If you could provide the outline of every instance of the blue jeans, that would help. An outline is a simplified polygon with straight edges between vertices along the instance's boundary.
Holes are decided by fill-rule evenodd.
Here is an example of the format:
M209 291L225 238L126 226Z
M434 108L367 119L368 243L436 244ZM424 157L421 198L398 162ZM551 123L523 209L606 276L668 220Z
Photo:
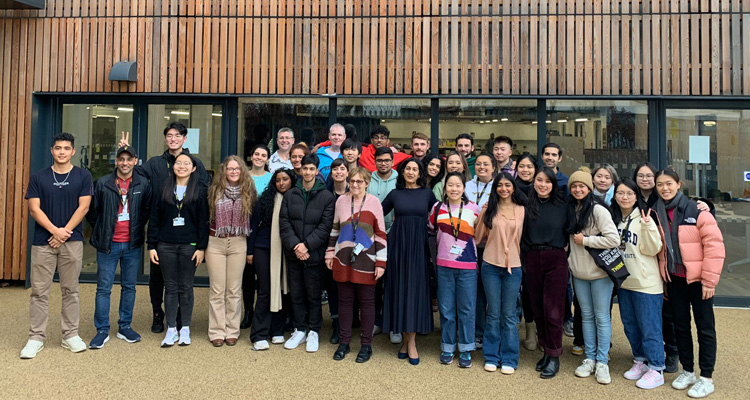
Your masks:
M456 332L458 332L458 352L475 351L475 313L477 293L477 271L473 269L460 269L437 266L437 293L441 326L441 351L452 353L456 351Z
M483 353L486 363L498 366L508 366L518 369L519 359L519 338L517 326L519 319L517 308L519 292L523 273L521 268L512 268L512 274L507 269L484 262L482 268L482 280L484 284L487 303L487 318L483 341Z
M475 326L475 339L482 339L484 333L486 322L486 311L487 305L486 296L484 290L484 286L482 282L482 277L481 270L483 263L483 256L485 247L477 246L477 288L476 303Z
M613 283L608 277L592 280L583 280L573 277L573 285L581 310L585 355L587 359L595 360L597 363L608 364L608 355L611 339L611 331L610 304L613 288Z
M635 360L648 363L650 368L658 371L665 369L665 361L662 331L662 316L663 294L649 294L620 288L618 292L618 300L620 312L625 334L630 343Z
M129 243L112 242L110 254L97 251L97 285L95 301L95 309L94 322L97 332L109 332L110 297L118 262L120 266L121 272L121 292L118 325L120 329L130 327L136 295L135 288L138 270L142 261L142 246L131 249Z

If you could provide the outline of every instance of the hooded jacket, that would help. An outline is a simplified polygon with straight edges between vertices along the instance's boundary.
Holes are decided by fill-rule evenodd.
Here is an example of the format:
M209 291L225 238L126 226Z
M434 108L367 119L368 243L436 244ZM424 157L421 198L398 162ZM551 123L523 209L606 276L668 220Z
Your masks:
M648 223L644 223L642 217L640 209L636 207L624 221L618 221L618 230L625 246L623 254L623 259L630 275L622 284L620 288L648 294L663 294L663 284L658 256L662 251L663 247L662 238L658 226L652 216Z
M279 225L282 243L288 257L296 259L294 248L298 243L304 243L308 250L310 258L304 261L306 265L320 264L324 261L330 233L332 229L335 207L335 199L333 194L325 189L325 185L316 179L311 191L304 189L303 182L298 182L296 186L287 191L284 195L279 216Z

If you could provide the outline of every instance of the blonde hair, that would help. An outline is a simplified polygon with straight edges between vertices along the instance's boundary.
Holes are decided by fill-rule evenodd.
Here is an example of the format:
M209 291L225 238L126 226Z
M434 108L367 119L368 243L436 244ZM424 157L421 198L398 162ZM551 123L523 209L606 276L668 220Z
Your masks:
M348 177L350 180L355 176L359 174L365 182L366 186L370 186L369 185L371 181L371 173L365 168L358 166L350 169L348 173Z
M210 222L214 222L216 205L217 201L223 197L227 186L226 172L226 168L229 162L234 161L239 165L240 171L240 177L238 183L240 189L242 205L242 218L250 218L252 213L252 209L257 199L257 194L254 182L246 165L241 158L235 155L231 155L226 157L220 166L216 175L213 180L208 192L208 196L210 217Z

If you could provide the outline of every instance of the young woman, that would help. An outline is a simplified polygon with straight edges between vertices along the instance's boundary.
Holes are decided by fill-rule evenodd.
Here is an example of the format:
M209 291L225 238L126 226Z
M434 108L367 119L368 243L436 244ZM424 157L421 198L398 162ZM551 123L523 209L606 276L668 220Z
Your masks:
M427 185L430 189L434 189L438 183L442 181L445 175L445 163L441 156L432 153L428 153L422 160L423 166L425 167L427 178Z
M463 154L456 151L451 151L446 159L446 174L452 172L458 172L464 175L466 181L471 180L468 164ZM443 198L444 179L436 184L433 191L437 199Z
M272 182L260 196L252 214L250 223L252 231L248 239L248 247L247 254L248 262L254 264L258 285L257 301L250 336L254 351L266 350L270 347L268 341L270 336L272 344L284 344L284 326L285 314L291 312L291 305L288 296L289 291L287 283L286 261L284 257L278 220L283 196L288 190L296 185L297 179L293 170L281 169L274 172Z
M253 180L249 176L247 168L238 156L228 156L220 166L218 173L213 180L208 192L210 232L205 256L210 281L209 302L209 322L208 333L209 339L215 347L220 347L225 343L230 346L235 345L239 336L242 316L242 279L246 261L247 239L250 233L249 219L257 197Z
M657 202L656 207L659 222L664 230L667 247L667 296L670 300L680 361L684 371L671 383L674 389L682 390L694 384L687 394L691 397L696 398L704 397L714 392L714 384L712 378L716 357L716 336L713 306L713 299L725 258L725 251L722 235L712 214L700 211L697 204L682 194L679 176L672 169L664 169L655 174L656 189L660 198ZM696 378L694 371L693 346L690 309L692 308L698 338L700 378Z
M508 173L501 173L493 181L490 198L480 214L475 235L477 242L487 241L481 270L487 303L486 323L483 340L483 352L485 360L484 370L494 373L500 365L502 374L513 374L518 367L519 361L519 349L517 299L522 282L521 253L520 246L525 215L524 196L517 190L513 176Z
M575 371L577 377L588 377L594 372L598 383L603 384L611 383L608 365L608 355L611 338L611 326L610 307L614 284L606 273L595 262L587 248L608 249L619 246L620 242L617 228L608 209L599 197L593 194L594 189L591 174L583 171L576 171L570 176L568 184L571 194L568 206L568 216L569 224L567 230L570 235L570 254L568 260L573 282L573 286L581 311L585 358L582 363Z
M337 158L331 164L331 172L326 183L326 188L333 193L336 199L349 191L349 188L347 180L349 171L349 167L344 158Z
M411 157L399 165L396 189L390 192L382 202L384 215L394 210L394 222L388 235L388 254L384 301L383 332L403 332L404 341L398 354L400 359L408 359L413 366L419 364L419 356L416 345L416 333L429 333L433 328L428 274L427 221L427 216L436 201L434 194L425 184L425 172L420 160Z
M377 197L366 193L372 174L363 167L353 167L348 176L351 187L350 192L337 200L332 231L326 255L326 267L333 272L333 278L338 284L338 307L340 311L340 343L333 356L334 360L342 360L350 350L355 297L359 301L362 327L361 347L356 359L358 363L368 362L372 354L372 336L375 319L375 284L384 275L386 263L386 240L385 225L382 207Z
M665 365L662 332L663 283L660 272L658 254L662 253L662 239L651 209L641 210L638 204L638 189L635 182L628 178L623 178L615 184L614 197L613 218L618 227L624 261L630 275L623 283L617 293L621 318L626 336L630 343L635 363L623 376L629 380L636 380L636 386L643 389L652 389L664 384L663 372Z
M592 177L594 189L593 194L602 199L607 206L611 205L612 203L614 192L614 183L618 181L619 179L617 172L610 164L603 164L592 171Z
M478 207L465 196L465 179L462 173L452 172L447 175L445 181L445 195L441 202L434 206L428 218L428 229L437 231L437 293L441 325L441 350L440 363L448 365L453 362L455 351L459 351L459 367L468 368L472 366L471 353L475 348L475 308L477 297L477 255L474 237L474 229L479 213ZM458 330L458 342L456 336Z
M537 168L537 159L532 155L528 153L525 153L516 160L516 165L515 169L517 174L515 180L516 186L521 192L527 196L529 195L533 187L534 176Z
M539 344L544 349L544 355L536 365L536 370L541 371L540 378L547 379L556 376L560 365L559 360L562 350L563 320L568 278L568 265L565 248L568 244L568 236L565 230L568 224L567 206L560 192L554 170L548 167L543 167L536 170L534 177L534 190L530 193L527 205L527 213L524 223L522 242L526 249L525 260L531 303L537 328Z
M292 146L290 153L290 162L291 162L297 179L300 179L301 175L301 160L305 155L309 154L309 150L307 146L303 143L297 143Z
M359 159L361 155L362 151L362 146L360 142L354 139L346 139L340 147L341 155L346 162L348 171L359 165Z
M164 339L161 343L162 348L172 346L179 340L179 345L185 346L191 344L190 329L193 307L193 283L196 269L203 261L208 242L209 230L209 214L206 190L198 183L197 162L190 154L182 153L176 157L173 167L173 174L164 186L160 195L155 197L148 228L148 243L150 262L160 265L165 281L165 313L168 328ZM178 303L181 314L182 327L178 334L176 321L178 308Z
M633 179L636 183L639 190L638 195L639 209L654 208L658 199L658 195L655 190L655 177L657 170L655 166L649 162L644 162L636 166Z
M338 344L340 341L339 318L339 309L338 286L333 278L333 274L329 268L323 271L323 288L327 297L330 315L332 320L332 334L328 341L332 344ZM326 189L333 193L337 201L341 196L349 192L348 176L349 172L349 163L343 158L337 158L331 163L330 174L327 179ZM346 142L351 140L347 138Z

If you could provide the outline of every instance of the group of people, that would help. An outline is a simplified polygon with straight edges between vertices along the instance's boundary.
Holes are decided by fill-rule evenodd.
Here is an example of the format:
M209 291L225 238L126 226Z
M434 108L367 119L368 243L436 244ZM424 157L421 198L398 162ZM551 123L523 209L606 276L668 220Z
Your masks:
M725 257L722 237L707 201L694 202L682 193L680 177L670 168L659 170L646 161L636 167L633 178L620 178L609 164L590 171L585 167L567 176L559 169L564 150L553 142L544 145L540 161L526 153L512 160L513 140L505 136L494 138L492 151L474 156L474 138L466 133L458 136L455 149L445 157L429 153L429 138L414 132L411 154L395 151L389 145L390 131L383 125L371 129L370 144L362 144L340 124L331 125L328 140L311 149L296 140L290 128L279 129L274 154L265 144L256 145L249 154L250 166L237 156L226 157L211 180L202 162L183 148L188 129L178 122L164 129L167 151L136 168L138 157L124 133L116 154L115 171L92 184L90 173L69 163L75 149L71 134L56 135L51 149L54 165L32 174L26 197L36 225L31 256L30 334L20 358L33 358L44 346L49 288L56 266L62 292L62 346L78 353L88 347L78 335L78 283L82 254L82 220L86 216L93 228L91 243L97 250L98 280L94 321L97 331L88 348L99 349L109 340L109 299L118 262L121 270L122 290L117 337L131 343L141 339L131 327L136 278L145 238L151 264L149 286L154 313L152 332L166 332L161 346L189 345L195 269L205 260L210 280L208 338L215 347L236 345L241 328L249 327L253 350L262 351L277 343L291 350L304 343L308 352L318 351L325 291L333 327L334 360L343 360L350 351L353 326L362 326L357 363L371 359L373 335L388 331L391 342L402 344L396 355L416 366L420 361L416 338L433 330L433 312L439 311L441 332L440 363L472 367L472 351L482 349L485 371L512 374L519 366L520 343L530 351L540 346L545 353L536 365L541 378L552 378L559 372L563 333L569 331L583 360L574 375L583 378L593 375L601 385L612 382L608 367L613 297L617 297L624 330L631 346L635 363L623 376L645 390L663 385L665 371L676 372L678 359L683 369L671 385L698 399L714 392L712 377L716 355L713 297ZM618 248L629 276L619 281L597 262L592 253ZM691 321L691 309L698 333L700 377L695 375ZM521 317L525 320L525 338L518 337ZM291 325L291 337L285 338L286 324Z

